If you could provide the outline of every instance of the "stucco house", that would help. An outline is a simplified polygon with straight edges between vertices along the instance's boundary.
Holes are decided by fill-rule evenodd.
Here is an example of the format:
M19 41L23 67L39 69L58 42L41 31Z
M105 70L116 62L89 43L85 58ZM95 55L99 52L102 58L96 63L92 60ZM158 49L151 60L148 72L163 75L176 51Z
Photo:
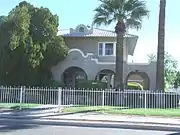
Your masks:
M108 81L109 87L114 85L113 80L115 71L116 39L116 34L112 31L95 28L87 26L80 24L75 29L71 28L68 30L61 30L59 34L62 35L67 45L70 49L67 58L56 65L52 67L52 71L54 80L61 82L67 85L75 86L77 80L97 80ZM146 63L128 63L128 55L133 56L136 45L137 44L138 36L134 35L126 34L124 40L124 83L126 84L130 81L137 82L143 85L145 89L151 89L151 90L155 89L156 77L156 62Z

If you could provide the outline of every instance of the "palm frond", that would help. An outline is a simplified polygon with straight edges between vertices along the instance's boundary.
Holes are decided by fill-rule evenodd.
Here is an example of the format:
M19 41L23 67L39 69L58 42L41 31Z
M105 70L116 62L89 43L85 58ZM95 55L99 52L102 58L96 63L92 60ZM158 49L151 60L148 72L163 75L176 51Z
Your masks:
M93 24L94 24L98 26L102 24L107 25L109 25L113 20L111 13L112 14L111 10L113 10L109 7L108 6L108 5L104 3L102 4L94 10L96 13L94 17L94 19Z
M98 26L103 24L104 25L108 25L115 21L116 22L120 21L124 21L126 24L127 28L133 28L140 29L142 26L142 21L144 17L149 16L149 12L146 7L146 3L144 1L140 0L99 0L101 3L99 7L97 7L94 11L96 12L94 18L93 24L95 24Z
M138 30L142 28L142 22L137 20L131 19L127 19L126 22L126 28L131 29L137 29Z
M96 13L94 17L93 25L94 24L96 24L98 26L102 24L107 25L111 24L114 21L116 21L120 14L118 14L119 6L118 7L119 0L98 0L103 3L93 11L97 12ZM121 0L123 1L125 0Z
M141 29L142 25L142 21L144 17L149 17L149 12L146 7L146 3L144 1L136 0L128 0L124 6L124 10L125 10L127 14L126 15L126 20L125 20L127 28L134 28L138 30Z

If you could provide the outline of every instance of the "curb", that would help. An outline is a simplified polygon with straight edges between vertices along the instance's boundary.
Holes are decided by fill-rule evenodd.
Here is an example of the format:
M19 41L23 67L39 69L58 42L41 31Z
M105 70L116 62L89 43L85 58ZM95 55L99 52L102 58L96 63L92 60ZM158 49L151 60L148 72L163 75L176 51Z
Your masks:
M164 125L175 126L179 126L180 128L180 124L167 123L153 122L144 122L130 121L123 121L117 120L119 121L107 120L99 120L85 119L75 119L61 118L49 118L43 117L43 119L52 120L57 120L72 121L78 121L87 122L87 121L91 122L95 122L108 123L115 123L116 124L121 123L125 123L140 124L151 124L155 125L153 124L158 125Z

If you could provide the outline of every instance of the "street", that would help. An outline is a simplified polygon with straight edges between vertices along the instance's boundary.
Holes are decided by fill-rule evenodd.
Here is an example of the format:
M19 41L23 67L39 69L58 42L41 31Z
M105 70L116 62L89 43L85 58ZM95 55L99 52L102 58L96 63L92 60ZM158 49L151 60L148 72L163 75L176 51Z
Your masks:
M82 135L102 135L100 134L107 135L148 135L153 135L151 134L158 135L180 135L176 132L163 131L141 130L126 129L116 128L100 128L92 127L94 128L89 127L77 126L60 126L62 125L56 126L45 125L31 124L26 124L16 123L16 124L12 122L7 124L0 123L0 134L7 135L38 135L60 135L58 134L65 135L71 135L75 134Z

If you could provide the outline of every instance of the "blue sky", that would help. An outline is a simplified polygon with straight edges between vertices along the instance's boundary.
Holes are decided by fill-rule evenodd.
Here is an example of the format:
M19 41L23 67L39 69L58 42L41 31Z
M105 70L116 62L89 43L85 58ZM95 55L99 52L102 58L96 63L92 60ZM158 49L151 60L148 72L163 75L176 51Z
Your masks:
M35 5L38 6L48 7L53 13L58 15L59 17L60 25L60 29L74 28L76 25L81 24L91 25L93 17L94 14L93 9L97 7L99 3L98 0L43 0L28 0L26 1L30 2ZM129 33L138 35L140 37L139 38L133 59L137 62L146 62L147 60L147 54L152 53L156 53L157 47L157 38L158 22L159 0L146 0L148 9L150 10L150 15L149 19L144 19L143 25L142 29L138 31L134 30L130 30ZM176 13L178 8L179 10L180 0L167 0L166 21L166 34L165 49L176 59L180 61L180 52L178 48L178 45L180 45L180 17L177 17ZM6 0L1 2L0 7L0 14L2 15L6 14L22 0ZM109 29L113 30L115 24L113 24L108 27L101 26L103 27L101 28Z

